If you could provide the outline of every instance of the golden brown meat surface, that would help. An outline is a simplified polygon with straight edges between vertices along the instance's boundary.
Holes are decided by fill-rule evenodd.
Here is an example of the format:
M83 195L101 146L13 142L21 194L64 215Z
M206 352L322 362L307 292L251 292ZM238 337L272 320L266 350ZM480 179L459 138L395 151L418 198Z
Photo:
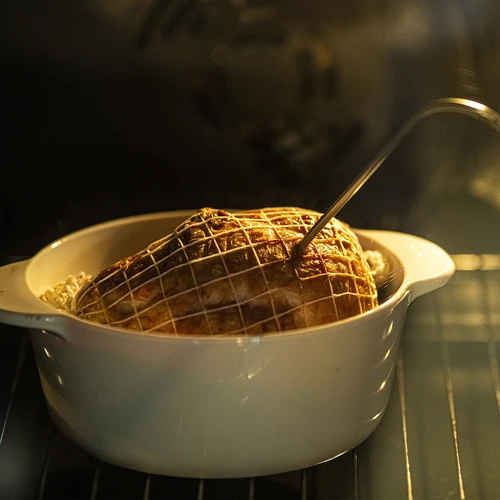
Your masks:
M200 210L184 222L171 234L151 244L143 250L114 264L100 273L80 291L75 300L75 313L81 318L135 331L176 334L219 335L249 335L283 331L334 322L372 309L377 306L377 291L367 262L356 236L346 224L333 218L298 260L290 259L292 248L322 214L292 206L235 212L206 208Z

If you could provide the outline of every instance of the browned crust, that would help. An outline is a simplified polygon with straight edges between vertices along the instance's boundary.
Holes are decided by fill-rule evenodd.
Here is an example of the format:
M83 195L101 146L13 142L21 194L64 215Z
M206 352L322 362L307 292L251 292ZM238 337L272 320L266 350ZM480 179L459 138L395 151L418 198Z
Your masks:
M337 321L368 311L377 306L377 291L367 263L357 238L348 225L333 218L298 260L290 258L293 247L320 216L318 212L292 207L278 207L229 213L223 210L203 208L184 222L171 234L150 244L147 248L116 263L99 273L78 295L75 302L75 312L82 318L136 331L177 334L248 335L290 330Z

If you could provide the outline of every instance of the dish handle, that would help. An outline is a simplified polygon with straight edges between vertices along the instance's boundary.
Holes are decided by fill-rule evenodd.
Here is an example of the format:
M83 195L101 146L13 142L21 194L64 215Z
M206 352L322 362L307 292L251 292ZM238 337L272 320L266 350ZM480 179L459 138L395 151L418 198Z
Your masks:
M37 329L44 329L61 334L64 332L63 324L67 318L60 314L54 314L52 309L32 294L25 281L25 273L29 260L24 260L0 267L0 322L14 326Z
M380 243L397 256L403 265L404 273L403 284L409 292L409 300L411 301L420 296L438 289L447 283L454 273L455 265L449 254L443 249L434 243L420 237L404 233L379 230L359 231L363 235Z

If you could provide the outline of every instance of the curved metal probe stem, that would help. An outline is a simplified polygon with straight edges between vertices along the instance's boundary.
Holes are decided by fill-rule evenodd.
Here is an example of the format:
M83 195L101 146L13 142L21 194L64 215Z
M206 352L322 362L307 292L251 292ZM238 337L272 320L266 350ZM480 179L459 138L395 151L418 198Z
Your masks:
M377 170L400 143L405 136L423 119L429 116L440 113L457 113L469 116L487 123L490 127L500 133L500 114L493 109L481 103L471 100L460 98L440 98L429 102L405 122L397 132L392 135L388 141L357 177L324 214L309 230L293 249L293 256L296 258L301 256L306 248L328 222L331 218L335 216Z

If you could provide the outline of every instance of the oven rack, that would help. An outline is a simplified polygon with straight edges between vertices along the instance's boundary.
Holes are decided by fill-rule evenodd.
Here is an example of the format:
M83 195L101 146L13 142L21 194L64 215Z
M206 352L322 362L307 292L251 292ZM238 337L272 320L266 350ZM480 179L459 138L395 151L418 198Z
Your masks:
M50 500L84 499L89 500L135 499L150 500L377 500L500 499L500 255L453 254L457 270L450 282L440 290L418 298L409 308L391 397L383 421L369 439L355 449L334 460L305 469L277 475L245 479L204 480L154 476L110 465L91 457L70 442L54 428L46 411L28 335L20 329L1 326L0 342L0 498Z

